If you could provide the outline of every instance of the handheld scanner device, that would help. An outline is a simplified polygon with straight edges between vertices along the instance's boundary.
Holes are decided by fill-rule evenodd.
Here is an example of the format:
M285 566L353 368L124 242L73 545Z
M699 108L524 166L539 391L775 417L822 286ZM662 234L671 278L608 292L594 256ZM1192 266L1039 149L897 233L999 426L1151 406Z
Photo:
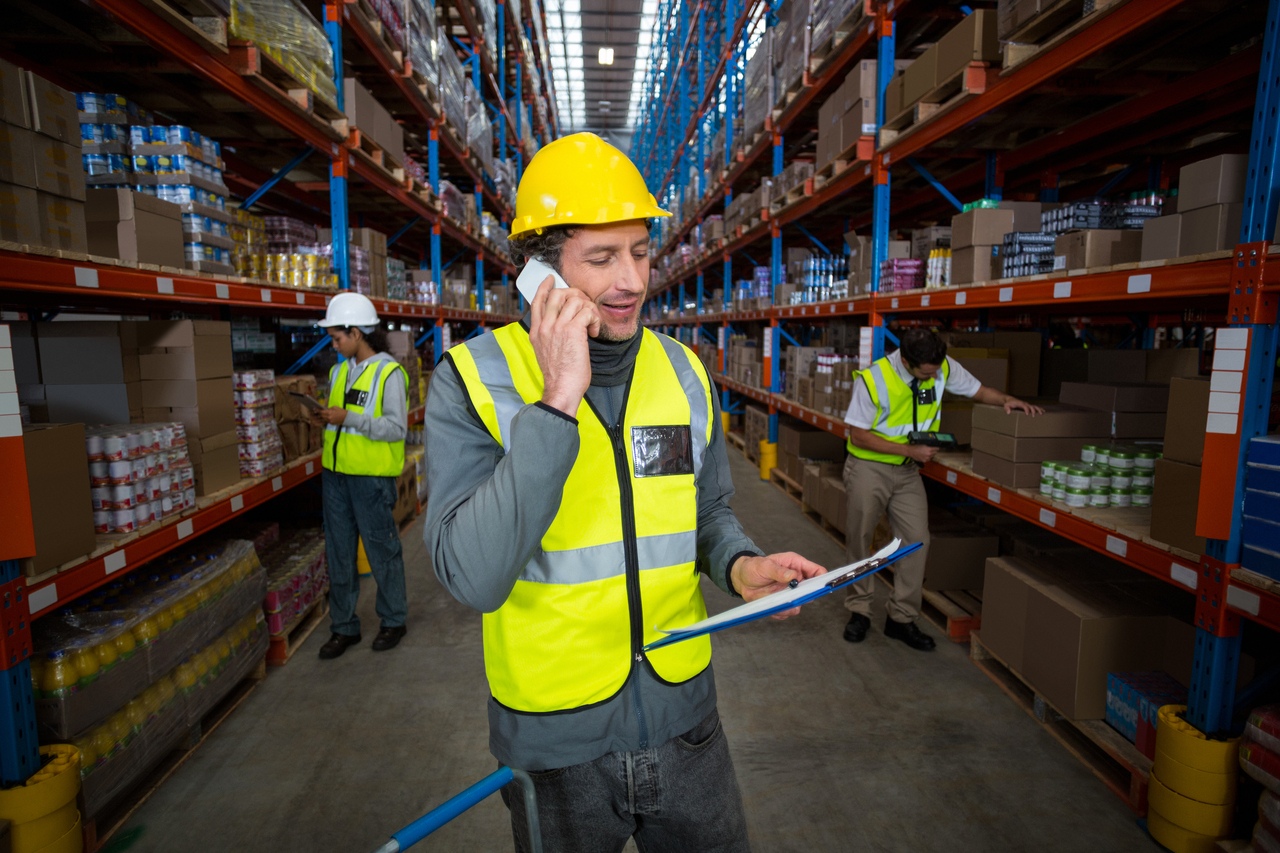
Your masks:
M947 449L956 447L957 443L953 434L940 432L926 431L914 431L909 434L909 443L913 445L923 445Z
M543 281L550 275L554 281L553 288L568 288L567 282L551 267L537 258L531 258L517 278L516 286L518 291L523 297L526 303L531 303Z

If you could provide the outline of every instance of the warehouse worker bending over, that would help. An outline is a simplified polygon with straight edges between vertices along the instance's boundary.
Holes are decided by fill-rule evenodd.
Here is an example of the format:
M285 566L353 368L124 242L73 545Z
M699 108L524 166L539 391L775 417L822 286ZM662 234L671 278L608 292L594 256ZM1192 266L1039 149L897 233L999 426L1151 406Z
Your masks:
M501 763L532 772L545 848L550 853L621 851L632 835L644 851L747 851L743 804L716 706L710 643L705 636L645 653L642 646L663 636L654 629L693 624L707 615L698 579L702 572L726 593L751 600L825 570L793 553L762 556L728 507L733 491L714 386L696 355L675 340L638 327L649 275L647 217L664 216L626 155L590 133L580 133L552 142L532 159L519 186L511 242L519 256L539 258L562 275L569 287L554 289L548 275L523 319L451 349L433 378L425 412L429 498L424 535L438 579L462 602L482 612L491 750ZM523 799L504 790L518 850L528 850Z
M1017 410L1036 416L1044 410L984 385L947 354L945 343L931 330L911 329L901 335L900 348L858 373L845 421L850 425L843 479L847 496L847 546L851 562L870 556L874 531L883 514L887 513L893 535L908 543L919 542L924 546L895 565L893 591L887 604L886 635L921 651L934 649L935 641L915 625L920 613L923 579L929 544L927 499L919 469L937 454L938 447L908 443L911 431L937 431L944 390L983 403L1003 406L1006 412ZM863 641L870 626L875 579L870 576L853 584L844 605L852 614L844 630L844 639L854 644Z

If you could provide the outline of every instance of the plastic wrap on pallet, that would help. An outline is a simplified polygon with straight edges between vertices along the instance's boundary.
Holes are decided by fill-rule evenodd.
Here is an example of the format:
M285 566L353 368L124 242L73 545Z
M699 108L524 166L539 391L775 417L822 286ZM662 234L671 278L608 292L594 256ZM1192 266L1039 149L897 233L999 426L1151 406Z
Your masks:
M367 0L390 37L397 47L403 48L402 33L404 25L404 17L399 0Z
M466 134L466 105L464 83L466 77L463 66L449 40L448 34L442 29L438 33L439 51L438 73L439 77L440 99L446 119L460 137Z
M810 0L787 0L778 15L779 23L773 30L772 44L773 64L776 69L776 89L775 98L779 98L800 82L808 60L808 43L810 16Z
M253 42L328 104L336 107L337 92L334 77L332 48L322 27L301 4L291 0L231 0L228 36Z
M416 2L411 2L406 6L401 38L412 71L422 76L431 90L435 90L438 84L438 63L439 45L433 12L429 15L422 11L422 7Z
M441 180L439 192L445 215L456 221L465 223L467 219L466 201L463 193L451 182L447 180Z
M773 102L769 44L771 31L767 31L756 52L747 63L746 80L746 87L744 95L744 123L746 134L744 145L750 145L750 138L763 129L765 119Z

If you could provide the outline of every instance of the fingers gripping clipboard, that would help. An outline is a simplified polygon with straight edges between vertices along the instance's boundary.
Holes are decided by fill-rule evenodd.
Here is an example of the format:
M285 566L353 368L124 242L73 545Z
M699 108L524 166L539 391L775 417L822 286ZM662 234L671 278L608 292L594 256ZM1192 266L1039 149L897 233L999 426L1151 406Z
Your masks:
M787 588L747 603L691 625L679 628L654 628L667 636L646 645L643 650L648 651L773 615L808 603L864 578L869 577L889 565L919 549L922 543L903 545L900 539L895 539L879 551L866 559L799 582L793 587Z

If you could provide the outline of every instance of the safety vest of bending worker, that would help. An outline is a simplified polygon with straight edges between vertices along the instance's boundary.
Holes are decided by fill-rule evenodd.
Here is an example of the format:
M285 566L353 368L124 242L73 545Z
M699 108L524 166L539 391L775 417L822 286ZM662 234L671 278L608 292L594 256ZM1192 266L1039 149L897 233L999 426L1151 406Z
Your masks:
M404 441L391 442L374 440L350 431L344 431L341 424L326 425L323 435L322 466L326 469L350 475L397 477L404 471ZM331 408L343 408L357 414L367 413L381 418L384 384L398 373L407 390L408 377L402 366L387 355L371 358L354 382L350 390L346 390L351 359L345 360L331 368L328 404Z
M622 689L634 667L646 662L661 680L677 684L695 677L709 665L712 646L706 636L643 653L642 646L661 637L654 625L687 625L707 618L697 570L697 476L711 437L713 404L709 378L695 354L671 338L644 329L619 427L611 429L588 402L578 412L579 451L563 489L559 510L503 606L482 618L486 673L494 699L515 711L541 713L572 710L607 700ZM494 440L507 449L513 418L524 406L541 400L544 383L527 330L519 322L455 347L449 352L472 406Z
M871 432L887 441L907 445L911 431L932 431L937 429L941 408L941 400L950 371L949 361L944 359L936 376L922 382L905 383L886 356L875 361L869 368L857 372L864 382L878 413ZM905 456L882 453L855 446L852 441L847 440L847 450L858 458L901 466L906 460Z

